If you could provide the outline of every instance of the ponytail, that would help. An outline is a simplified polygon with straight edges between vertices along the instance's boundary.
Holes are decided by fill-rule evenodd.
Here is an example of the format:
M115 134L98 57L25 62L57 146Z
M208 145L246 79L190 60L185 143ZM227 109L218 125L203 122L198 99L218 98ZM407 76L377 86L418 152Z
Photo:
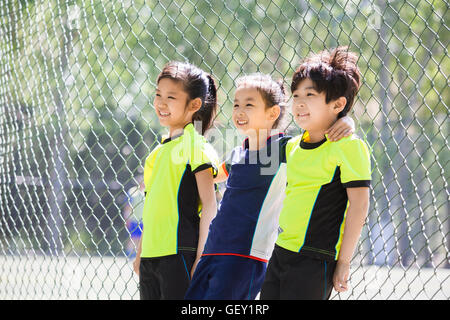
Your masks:
M192 118L193 122L197 121L201 121L201 132L203 136L205 133L211 126L216 113L217 105L217 89L214 80L211 75L205 73L208 82L207 87L207 91L206 96L204 100L202 100L202 106L198 111L194 113Z

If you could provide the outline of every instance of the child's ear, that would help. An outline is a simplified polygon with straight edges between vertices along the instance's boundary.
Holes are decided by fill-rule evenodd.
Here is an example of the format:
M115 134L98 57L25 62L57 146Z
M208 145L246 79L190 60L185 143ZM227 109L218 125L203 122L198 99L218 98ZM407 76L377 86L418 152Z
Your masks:
M347 102L347 99L346 98L342 96L335 100L333 107L333 111L335 114L339 114L345 107Z
M269 120L271 121L275 121L280 116L281 110L281 109L279 105L275 105L270 108L269 108L268 112Z
M201 108L202 104L202 102L200 98L196 98L189 101L188 106L188 110L191 111L195 112L199 110Z

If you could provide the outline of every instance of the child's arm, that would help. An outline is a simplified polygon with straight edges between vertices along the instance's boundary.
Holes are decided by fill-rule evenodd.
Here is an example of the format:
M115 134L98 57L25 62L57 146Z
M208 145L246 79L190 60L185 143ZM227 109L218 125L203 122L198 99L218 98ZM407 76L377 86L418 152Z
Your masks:
M347 136L349 136L355 132L355 124L354 120L350 117L348 116L344 116L336 121L325 133L328 134L328 139L331 141L337 141Z
M143 234L142 232L141 236L136 254L135 260L133 263L133 268L136 274L139 276L139 269L140 263L141 257L140 259L142 248L142 240Z
M212 220L215 216L217 211L217 204L215 195L215 191L213 177L210 170L203 170L196 173L195 174L197 184L200 198L202 205L202 210L200 222L199 233L199 237L197 251L197 256L191 271L191 277L192 277L198 262L203 252L204 246L206 242L208 234L210 224Z
M217 175L214 179L214 183L220 183L226 180L227 180L228 176L228 171L227 173L225 162L221 164L218 169L218 173Z
M349 202L346 219L343 238L337 263L333 278L333 284L336 291L343 292L348 289L348 281L350 270L350 262L359 239L367 215L369 203L369 187L361 187L357 188L346 188Z

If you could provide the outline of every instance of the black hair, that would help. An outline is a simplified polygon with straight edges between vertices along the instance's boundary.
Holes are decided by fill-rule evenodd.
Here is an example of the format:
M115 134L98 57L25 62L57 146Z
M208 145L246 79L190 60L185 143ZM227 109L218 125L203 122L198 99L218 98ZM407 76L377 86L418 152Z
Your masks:
M211 126L217 109L217 89L214 80L211 75L190 63L173 61L166 64L157 79L157 84L162 79L167 78L181 82L190 100L200 98L202 102L201 108L193 114L192 121L201 121L201 132L202 136Z
M294 73L291 85L291 92L296 90L300 82L307 78L311 79L314 84L315 89L320 93L325 91L326 95L326 103L337 99L342 96L346 98L347 102L343 110L339 113L338 118L345 116L351 110L355 98L360 86L360 73L357 64L358 57L355 53L348 51L348 48L342 46L330 51L325 50L310 56L304 60Z

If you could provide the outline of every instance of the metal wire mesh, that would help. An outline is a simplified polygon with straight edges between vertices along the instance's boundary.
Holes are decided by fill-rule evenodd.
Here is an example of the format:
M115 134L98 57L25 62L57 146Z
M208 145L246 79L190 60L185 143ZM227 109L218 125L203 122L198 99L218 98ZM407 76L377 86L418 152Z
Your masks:
M333 299L450 299L450 251L448 118L449 28L449 3L445 1L404 0L272 1L231 1L57 0L2 0L0 7L0 299L65 299L138 299L137 278L132 272L131 260L134 252L133 235L139 227L142 199L139 188L145 156L159 143L163 131L152 109L156 75L168 60L187 60L212 74L218 82L220 110L214 122L218 131L234 128L230 120L234 80L243 73L262 72L288 82L299 61L310 52L343 45L358 53L363 82L352 116L357 124L357 132L372 148L373 179L369 215L352 265L351 288L346 294L333 293ZM284 129L289 133L298 134L299 130L289 117ZM224 153L233 146L233 141L216 141Z

